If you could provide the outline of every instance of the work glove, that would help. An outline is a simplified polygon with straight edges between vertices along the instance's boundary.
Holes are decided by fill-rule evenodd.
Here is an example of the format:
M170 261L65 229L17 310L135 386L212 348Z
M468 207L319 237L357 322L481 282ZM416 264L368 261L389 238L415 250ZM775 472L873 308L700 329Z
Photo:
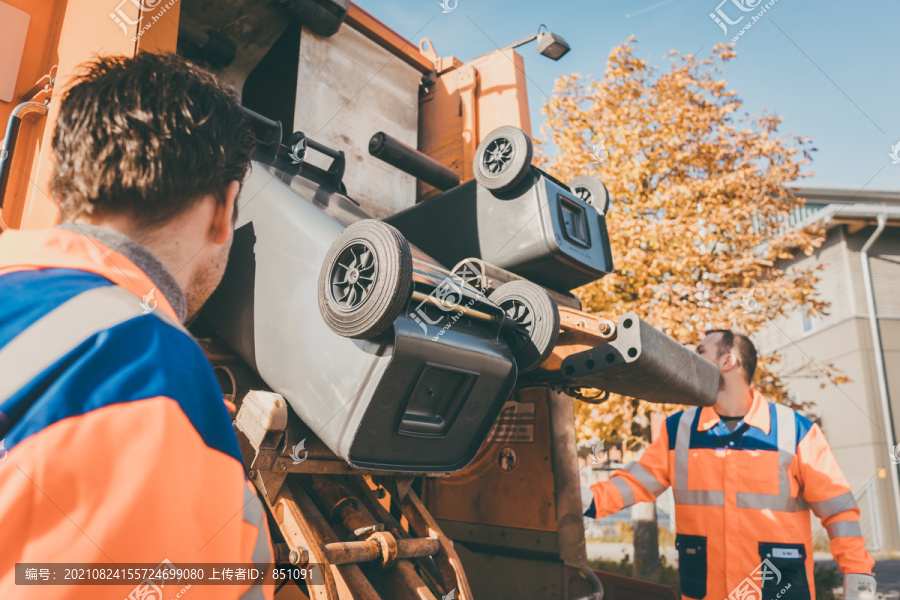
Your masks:
M855 574L845 574L843 582L843 596L844 600L875 600L876 584L875 578L871 575Z

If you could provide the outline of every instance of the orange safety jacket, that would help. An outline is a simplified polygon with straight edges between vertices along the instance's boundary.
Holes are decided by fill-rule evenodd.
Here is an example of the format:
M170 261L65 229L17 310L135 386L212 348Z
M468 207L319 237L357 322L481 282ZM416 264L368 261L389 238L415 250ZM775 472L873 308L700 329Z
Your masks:
M273 585L181 585L152 578L142 585L16 585L15 563L89 563L109 567L129 563L156 565L196 563L271 566L272 556L264 508L245 474L235 434L216 379L199 345L181 324L186 301L173 276L147 251L125 236L93 226L61 227L47 230L9 231L0 236L0 440L0 598L177 598L202 599L273 598ZM68 575L60 569L53 573L56 583Z
M639 502L654 501L666 488L673 487L677 546L682 597L713 600L753 598L786 600L815 599L813 572L813 538L809 508L821 519L829 535L832 553L843 573L871 574L874 561L865 548L859 524L859 511L848 483L839 468L819 426L784 405L768 402L753 388L753 402L746 416L731 433L712 407L693 407L668 417L657 438L645 450L641 458L613 474L610 480L591 486L596 517L610 515Z

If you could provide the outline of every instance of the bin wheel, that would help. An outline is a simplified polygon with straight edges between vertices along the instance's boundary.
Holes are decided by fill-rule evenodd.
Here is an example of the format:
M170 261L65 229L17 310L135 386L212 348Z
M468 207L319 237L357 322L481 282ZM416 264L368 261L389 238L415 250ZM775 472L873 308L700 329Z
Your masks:
M409 300L412 290L412 259L409 244L401 233L391 225L372 219L365 219L350 225L335 239L324 260L318 282L318 298L320 311L327 325L337 334L347 338L370 339L386 331L401 313Z
M494 192L505 192L516 186L530 170L533 153L532 142L529 136L521 129L511 126L503 126L494 130L483 139L476 150L473 169L476 181L485 188Z
M557 305L553 298L540 286L527 281L516 280L503 284L490 294L488 299L503 309L507 317L521 326L520 331L511 345L520 373L537 368L551 353L558 339L560 323Z
M596 208L601 215L605 215L608 210L610 202L608 191L603 183L596 178L591 176L578 176L569 182L568 186L577 197Z

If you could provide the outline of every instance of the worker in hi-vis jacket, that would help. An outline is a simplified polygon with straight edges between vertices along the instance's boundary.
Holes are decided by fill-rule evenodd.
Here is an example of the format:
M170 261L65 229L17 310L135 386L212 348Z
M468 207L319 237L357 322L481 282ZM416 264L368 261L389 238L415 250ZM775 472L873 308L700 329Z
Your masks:
M5 452L0 467L0 597L79 598L174 598L186 592L167 575L158 574L135 586L131 574L108 571L110 580L129 577L130 585L45 585L36 588L16 584L15 563L93 563L93 568L140 564L165 568L189 563L267 565L273 562L264 508L247 479L230 416L214 374L200 346L182 324L199 310L221 280L233 236L236 197L249 167L253 141L237 99L210 74L173 55L139 54L134 57L102 57L85 66L61 101L52 144L54 163L46 199L60 206L63 224L53 228L4 232L0 237L0 434ZM190 587L188 598L272 598L274 586L250 584ZM71 574L60 567L53 573L58 584Z
M721 378L716 405L707 408L692 407L668 417L655 440L646 448L640 458L613 474L609 481L591 485L592 502L584 515L594 517L611 515L638 502L653 502L666 488L673 488L681 591L684 598L715 600L814 600L813 549L810 509L821 519L830 538L831 551L844 576L844 600L875 599L874 560L866 550L859 523L859 511L848 483L841 471L819 426L784 405L769 403L751 384L758 360L755 348L747 337L727 330L709 331L695 351L719 367Z

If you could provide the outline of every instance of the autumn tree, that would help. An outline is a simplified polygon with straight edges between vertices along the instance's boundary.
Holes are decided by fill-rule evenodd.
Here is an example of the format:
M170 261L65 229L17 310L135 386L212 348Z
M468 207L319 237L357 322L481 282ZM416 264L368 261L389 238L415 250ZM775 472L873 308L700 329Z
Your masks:
M800 168L811 160L808 139L778 133L781 119L773 114L742 114L742 101L719 75L735 54L731 46L718 45L704 61L670 51L668 69L657 70L635 56L635 39L612 49L602 79L575 74L559 78L543 112L548 116L538 148L538 164L563 182L585 174L597 176L607 187L613 200L607 218L616 272L576 291L586 309L613 320L630 309L678 341L697 344L706 330L729 328L751 335L780 315L805 305L811 314L824 312L828 305L815 296L816 273L802 270L782 271L775 262L799 252L811 253L822 241L822 231L786 228L785 222L804 201L791 191L791 185L804 175ZM637 450L649 440L648 412L662 410L668 414L684 407L655 405L615 395L602 404L575 403L580 438L621 439ZM773 401L786 401L785 391L772 369L773 357L761 357L755 386ZM656 540L655 515L652 536Z

